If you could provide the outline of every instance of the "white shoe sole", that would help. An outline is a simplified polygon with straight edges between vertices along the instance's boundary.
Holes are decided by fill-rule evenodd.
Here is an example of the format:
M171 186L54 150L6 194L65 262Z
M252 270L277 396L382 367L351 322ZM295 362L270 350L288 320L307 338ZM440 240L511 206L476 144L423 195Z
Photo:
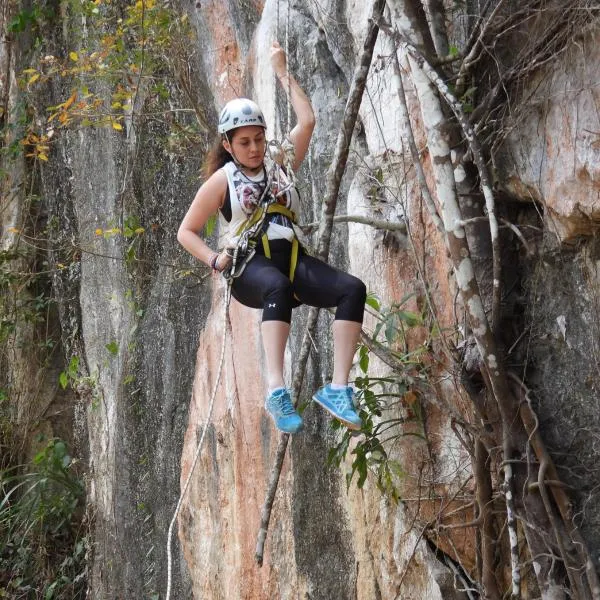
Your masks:
M360 430L362 426L352 422L346 420L339 416L335 413L327 406L320 401L316 395L313 395L312 399L323 408L332 416L339 421L349 429L356 431Z

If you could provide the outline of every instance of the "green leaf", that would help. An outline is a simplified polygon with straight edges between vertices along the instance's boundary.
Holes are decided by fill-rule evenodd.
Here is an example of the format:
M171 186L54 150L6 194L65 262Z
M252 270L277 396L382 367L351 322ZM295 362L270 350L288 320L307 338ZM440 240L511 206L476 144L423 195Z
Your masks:
M394 342L397 332L397 328L395 324L395 320L394 315L387 315L385 322L385 337L388 344L390 345Z
M119 350L119 346L117 342L115 341L111 341L111 342L105 345L106 349L114 356L118 355Z
M60 373L59 378L59 384L61 385L62 389L66 389L66 388L68 384L68 378L67 373L63 371L63 372Z
M44 600L51 600L54 596L54 592L59 582L60 581L56 580L47 588L44 596Z
M135 243L131 243L127 249L125 253L125 260L128 265L130 265L136 258L135 247Z
M406 475L406 473L400 464L400 463L394 460L388 460L387 465L391 472L399 478L403 479Z
M449 47L449 56L453 57L457 57L459 53L459 51L457 47L453 45Z
M75 355L71 358L67 371L68 376L74 379L77 376L79 368L79 357Z
M369 361L369 351L366 346L362 345L359 350L359 364L360 368L365 374L368 373Z
M472 99L474 95L478 88L475 86L471 86L473 87L470 87L466 90L461 98L463 101L468 99Z
M410 327L414 327L422 324L422 319L420 315L414 312L410 311L398 311L398 317L403 321Z
M378 312L381 310L381 304L379 298L374 294L370 292L367 296L365 303L372 308Z

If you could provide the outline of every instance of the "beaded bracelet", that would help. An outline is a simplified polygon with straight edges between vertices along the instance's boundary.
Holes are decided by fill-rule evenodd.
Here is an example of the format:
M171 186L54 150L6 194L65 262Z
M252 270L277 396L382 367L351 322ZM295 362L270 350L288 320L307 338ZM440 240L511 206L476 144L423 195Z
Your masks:
M217 267L217 263L219 256L219 254L215 254L211 260L210 263L211 268L216 271L220 271L219 270Z

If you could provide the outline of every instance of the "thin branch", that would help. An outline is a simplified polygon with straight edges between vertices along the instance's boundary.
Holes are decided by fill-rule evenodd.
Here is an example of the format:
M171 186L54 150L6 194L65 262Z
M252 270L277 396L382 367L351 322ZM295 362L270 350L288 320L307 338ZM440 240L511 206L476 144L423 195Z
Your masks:
M406 233L407 229L405 222L395 222L375 219L358 215L340 215L333 218L333 223L340 223L344 222L357 223L367 225L377 229L388 231L397 231L402 233ZM317 221L309 224L298 226L304 233L308 233L319 226L321 222Z
M540 463L540 472L542 470L542 482L538 476L537 484L541 487L548 486L549 480L556 483L560 480L553 461L546 449L539 432L539 422L530 402L529 391L523 382L511 373L512 382L516 385L517 392L520 396L520 416L529 437L529 441ZM552 485L551 489L553 498L568 532L568 536L579 557L580 563L584 565L590 592L593 600L600 600L600 580L585 541L573 519L572 506L563 486Z
M500 320L501 286L501 260L499 230L495 210L495 201L492 188L492 181L480 142L460 103L450 90L448 86L413 44L404 38L403 43L408 51L428 78L432 82L451 108L462 129L473 155L473 159L479 172L481 189L485 199L489 221L492 246L493 276L492 311L492 332L497 332Z
M507 526L509 536L510 550L512 591L511 600L518 600L521 596L520 592L521 586L521 576L519 558L519 551L517 527L517 517L515 505L515 489L512 464L511 461L505 461L503 466L504 476L505 495Z
M498 600L502 598L495 575L495 555L497 539L495 534L493 518L491 512L493 491L489 466L490 456L481 439L477 439L475 443L474 472L476 484L476 498L478 509L478 520L481 524L481 580L486 600Z
M457 94L462 95L466 79L472 67L479 59L479 52L484 38L492 22L506 0L500 0L490 15L483 24L481 20L476 29L479 33L470 50L466 56L460 67L456 83ZM471 44L471 39L468 43Z
M444 5L443 0L421 0L426 13L429 26L434 45L438 56L443 57L449 55L449 44L446 26L446 11Z
M369 71L375 44L379 31L378 23L382 16L386 0L375 0L373 6L368 28L363 47L354 75L344 113L342 124L339 132L332 162L326 176L326 192L322 206L320 226L318 232L318 257L326 261L328 256L334 215L341 182L345 170L350 145ZM261 512L261 520L255 555L255 559L258 565L262 567L265 542L273 503L289 438L289 434L282 434L277 450L275 462L272 468L265 503ZM310 350L311 335L316 328L319 312L318 308L310 308L307 325L302 341L300 354L293 383L294 397L298 399Z

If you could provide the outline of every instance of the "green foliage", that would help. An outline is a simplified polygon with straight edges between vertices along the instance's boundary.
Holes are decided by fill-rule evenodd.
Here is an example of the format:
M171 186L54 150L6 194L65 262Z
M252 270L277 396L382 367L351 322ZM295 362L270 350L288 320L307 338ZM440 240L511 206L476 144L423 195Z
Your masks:
M42 281L43 277L34 270L30 272L23 265L31 258L26 250L21 246L14 249L0 251L0 347L7 348L14 337L18 324L23 326L43 324L47 320L48 312L54 301L47 295ZM50 338L44 337L36 340L40 347L52 348L53 342ZM18 233L16 229L9 227L9 233Z
M39 7L34 6L31 10L23 10L16 14L7 25L7 29L10 33L17 34L24 32L29 27L36 25L41 16L41 11Z
M329 453L329 462L339 467L350 451L352 458L351 468L345 479L349 487L355 476L358 488L362 488L370 470L375 476L376 484L380 490L395 501L399 501L398 483L405 475L402 465L393 458L394 444L409 436L423 437L422 423L423 419L415 383L428 377L428 362L422 359L428 353L427 344L421 344L409 351L407 336L411 329L424 329L424 321L421 315L403 307L411 296L407 296L399 303L383 309L378 298L369 294L366 301L367 305L376 311L378 321L372 336L373 343L381 345L397 362L398 368L387 377L376 377L369 374L371 351L367 345L360 345L358 352L358 365L363 374L355 379L356 403L363 425L360 432L352 432L334 420L332 427L342 432L341 440Z
M118 354L119 350L119 344L115 341L114 340L105 345L106 348L112 356L116 356Z
M105 229L99 228L95 230L95 236L101 236L105 239L121 236L126 242L124 253L125 262L130 267L137 258L137 252L139 245L141 236L145 233L145 228L141 226L139 219L136 215L130 215L125 218L122 229L121 227L111 226Z
M80 376L79 373L79 356L73 356L70 360L69 364L66 371L61 372L59 376L59 383L63 389L67 389L66 388L69 384L73 384L77 382Z
M42 598L46 600L74 600L85 597L86 572L85 568L86 540L79 528L85 493L83 484L75 472L74 463L64 442L56 438L48 441L46 445L33 459L29 465L8 468L0 472L0 597L15 598Z
M75 47L67 48L62 56L48 53L43 39L39 54L40 58L21 73L20 84L25 93L31 92L38 86L51 83L69 89L63 102L45 108L46 131L31 131L25 141L30 156L47 161L55 128L76 127L108 127L122 132L127 117L131 114L142 76L148 84L147 95L156 104L167 104L169 97L169 84L174 78L167 76L168 66L174 59L174 48L190 46L175 40L190 38L191 29L186 15L178 13L164 3L153 0L139 0L118 5L107 0L73 0L65 5L74 25L71 34ZM26 27L32 17L23 12L14 27ZM86 22L86 33L84 38L79 24L84 17Z

